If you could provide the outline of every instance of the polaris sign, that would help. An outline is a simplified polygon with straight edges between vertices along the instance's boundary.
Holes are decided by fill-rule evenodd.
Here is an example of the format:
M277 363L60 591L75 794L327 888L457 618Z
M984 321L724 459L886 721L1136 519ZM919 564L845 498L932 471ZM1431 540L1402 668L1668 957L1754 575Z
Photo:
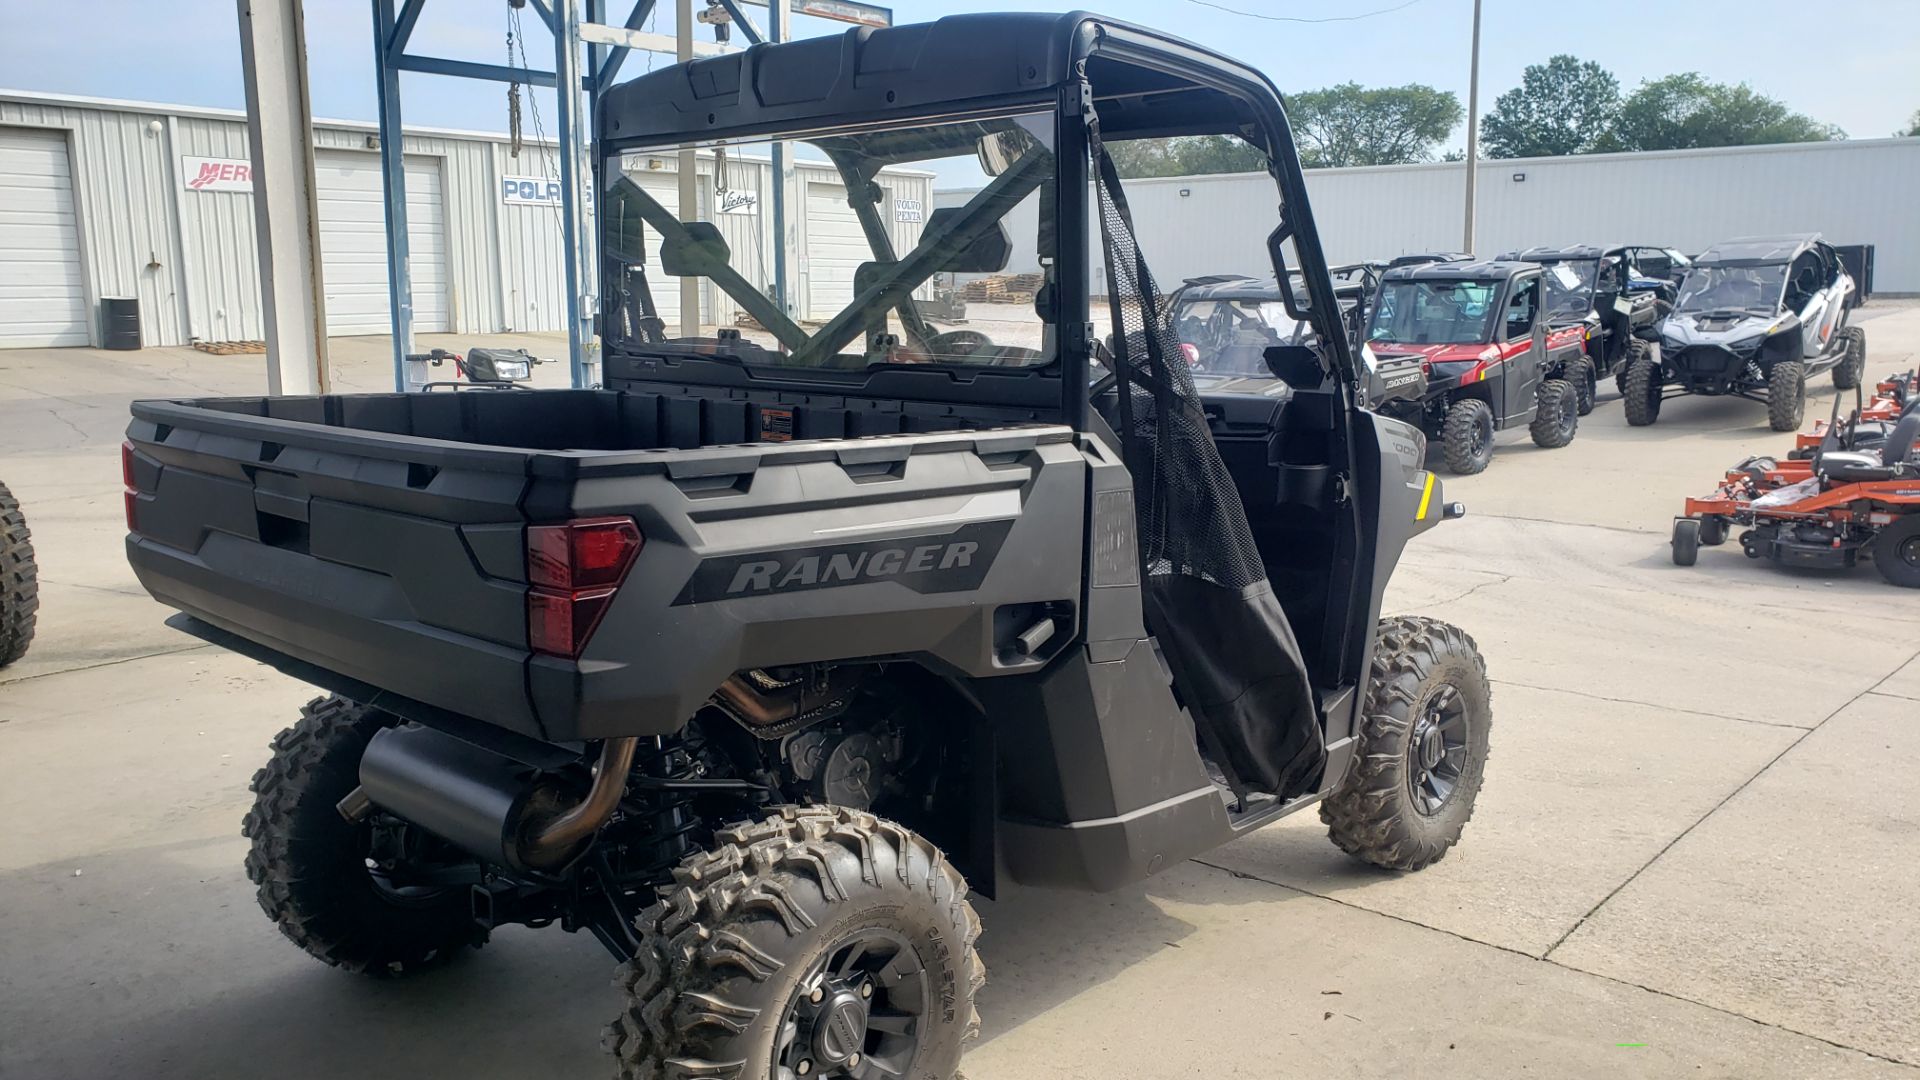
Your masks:
M562 186L558 180L541 177L526 177L506 176L501 179L501 198L506 204L562 205Z

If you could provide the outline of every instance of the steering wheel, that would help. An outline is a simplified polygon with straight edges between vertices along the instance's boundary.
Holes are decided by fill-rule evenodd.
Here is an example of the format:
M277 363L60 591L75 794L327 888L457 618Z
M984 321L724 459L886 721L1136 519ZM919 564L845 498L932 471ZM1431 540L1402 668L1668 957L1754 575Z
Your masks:
M954 330L938 334L927 340L927 349L930 353L951 355L955 354L969 355L995 346L992 341L986 334L972 330Z

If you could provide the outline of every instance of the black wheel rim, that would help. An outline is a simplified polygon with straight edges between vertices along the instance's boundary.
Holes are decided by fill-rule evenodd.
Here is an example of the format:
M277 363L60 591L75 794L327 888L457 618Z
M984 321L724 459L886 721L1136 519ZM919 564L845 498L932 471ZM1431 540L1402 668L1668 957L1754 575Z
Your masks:
M927 971L907 939L893 930L871 928L854 932L834 945L801 983L776 1036L771 1080L811 1080L822 1077L855 1080L887 1080L909 1074L930 1019L931 996Z
M1491 415L1478 417L1473 427L1469 441L1469 449L1472 456L1477 458L1490 451L1493 435L1493 427Z
M1467 703L1456 687L1444 682L1419 706L1408 747L1409 787L1415 809L1426 817L1438 814L1450 803L1459 786L1467 764L1470 734L1467 719Z
M1896 548L1899 559L1911 568L1920 569L1920 534L1907 538Z

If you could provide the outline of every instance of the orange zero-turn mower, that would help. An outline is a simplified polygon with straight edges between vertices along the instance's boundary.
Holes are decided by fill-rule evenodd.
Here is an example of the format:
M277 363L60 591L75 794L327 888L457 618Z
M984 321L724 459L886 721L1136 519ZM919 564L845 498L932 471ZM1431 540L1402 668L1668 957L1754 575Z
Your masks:
M1674 520L1671 543L1674 563L1693 566L1700 546L1724 543L1734 525L1747 528L1739 539L1748 558L1767 558L1780 565L1825 569L1849 568L1864 552L1891 584L1920 589L1920 456L1914 445L1920 438L1920 404L1910 404L1879 447L1871 450L1823 449L1804 462L1775 463L1757 458L1730 472L1710 496L1687 499L1685 515Z
M1920 366L1911 371L1895 374L1879 382L1872 398L1860 401L1861 391L1856 387L1856 412L1846 423L1851 427L1844 430L1838 416L1839 398L1835 403L1835 416L1829 420L1817 421L1811 431L1799 433L1796 437L1796 446L1789 456L1793 459L1807 459L1824 447L1833 449L1835 439L1845 440L1845 449L1865 449L1864 443L1875 443L1887 433L1904 411L1920 398Z

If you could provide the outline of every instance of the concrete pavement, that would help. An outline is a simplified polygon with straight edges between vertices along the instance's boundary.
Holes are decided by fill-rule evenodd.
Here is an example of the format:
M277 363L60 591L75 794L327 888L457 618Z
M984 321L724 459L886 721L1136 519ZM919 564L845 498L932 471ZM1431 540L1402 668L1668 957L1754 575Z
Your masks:
M1920 1080L1920 938L1911 917L1920 888L1920 596L1891 589L1867 566L1847 575L1786 574L1719 547L1685 570L1667 560L1667 524L1682 499L1743 454L1781 449L1760 408L1743 402L1673 401L1653 429L1628 429L1608 391L1570 448L1539 452L1520 433L1483 476L1446 481L1471 514L1416 541L1389 592L1389 607L1451 619L1479 640L1495 685L1494 747L1479 811L1459 849L1424 873L1398 877L1360 867L1330 846L1311 815L1267 829L1138 887L1102 897L1018 890L984 903L987 1030L966 1068L974 1080L1117 1077L1907 1077ZM309 688L168 631L123 564L116 450L131 397L259 391L258 360L161 349L132 354L0 351L0 473L26 504L46 578L41 638L23 662L0 672L0 814L19 825L0 834L0 1077L605 1076L596 1031L617 1006L598 945L557 931L505 930L480 954L416 982L387 986L336 974L298 954L258 913L240 867L246 781ZM1920 344L1920 306L1869 306L1870 376L1911 361ZM385 389L384 341L352 338L334 343L341 389Z

